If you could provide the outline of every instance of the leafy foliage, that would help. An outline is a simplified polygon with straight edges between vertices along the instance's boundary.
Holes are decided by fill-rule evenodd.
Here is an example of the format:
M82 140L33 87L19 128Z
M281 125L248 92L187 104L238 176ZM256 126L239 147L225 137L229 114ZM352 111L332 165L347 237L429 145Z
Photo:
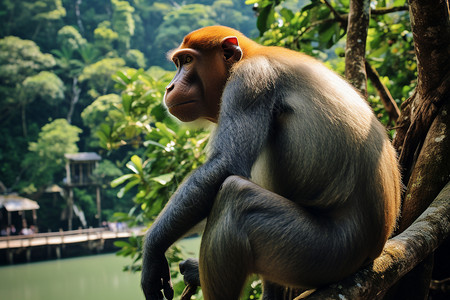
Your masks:
M64 176L61 154L78 150L100 152L104 158L95 176L104 184L103 219L113 217L117 220L148 225L159 212L183 178L205 160L204 149L209 133L182 127L168 116L161 102L165 87L174 74L154 66L172 68L166 57L166 52L177 46L186 33L201 26L219 24L234 27L250 37L260 35L258 41L265 45L277 45L301 51L327 61L328 65L340 73L344 72L346 25L349 0L247 0L246 4L240 0L131 1L119 0L80 1L58 0L6 0L0 2L0 132L3 139L0 145L0 180L12 191L30 193L43 190L49 183L61 183ZM402 11L392 14L372 14L368 36L367 57L370 64L375 67L397 103L403 102L411 93L415 85L416 72L409 15ZM138 269L141 245L140 238L133 238L127 243L123 241L121 254L133 256L133 269ZM369 101L380 119L387 124L388 118L374 88L369 86ZM81 206L92 213L92 191L77 191ZM372 9L405 5L406 0L382 0L371 3ZM254 299L260 295L260 283L255 279L245 298ZM176 248L172 253L172 261L178 260L181 254ZM76 127L61 119L69 115L69 109L74 118L67 117ZM60 210L57 205L41 205L41 212L46 207ZM178 285L182 285L180 275L173 273ZM59 213L51 214L59 226ZM259 18L254 18L253 4ZM148 66L153 66L147 71L142 70Z
M128 1L112 0L111 1L113 9L112 24L114 31L118 33L119 46L119 50L129 49L130 45L131 38L134 34L135 30L135 22L133 17L134 7L132 7Z
M85 81L88 82L88 86L91 88L89 92L92 97L95 98L99 96L107 93L111 91L113 86L113 83L111 79L111 75L115 73L118 69L125 66L125 61L121 58L105 58L97 62L87 66L84 68L82 73L79 78L81 82Z
M17 84L19 84L27 77L35 74L41 70L50 68L55 65L55 61L52 55L42 53L34 41L24 40L14 36L9 36L0 40L0 79L3 85L13 87Z
M111 151L129 144L136 148L144 146L146 150L139 156L134 154L126 165L130 172L116 179L111 183L112 187L123 185L117 196L121 197L128 192L137 188L135 203L141 209L134 222L140 222L151 219L158 214L178 185L185 176L205 160L203 150L208 135L204 132L189 130L180 126L168 117L161 103L163 92L173 74L158 68L153 68L148 72L132 69L117 72L114 78L117 88L122 90L120 103L116 103L106 119L99 127L98 134L101 146ZM129 221L132 214L119 214L115 217L123 217ZM88 115L90 108L89 106L83 114Z
M55 175L59 172L63 172L65 163L64 158L64 153L78 153L78 148L76 143L80 139L78 135L82 132L81 129L67 123L66 119L58 119L43 126L40 133L37 142L29 142L29 151L23 163L28 175L33 183L32 185L28 187L30 193L36 186L45 185L52 183Z
M246 4L257 4L259 13L257 22L260 35L259 41L265 45L278 45L300 51L327 61L335 70L342 74L345 67L344 63L346 30L349 7L349 0L336 0L332 1L312 0L308 3L301 1L273 0L247 0ZM390 91L399 106L412 92L416 84L415 79L417 75L413 49L413 43L410 25L409 15L407 11L400 11L396 13L372 15L366 48L368 62L379 71L383 82ZM369 101L381 121L387 125L389 118L378 95L369 80ZM405 6L406 0L387 1L374 2L372 9L383 8L387 6Z
M43 71L38 74L33 76L27 77L23 82L23 90L24 97L26 97L28 101L32 101L38 97L47 102L51 105L58 105L58 100L62 100L64 97L64 91L65 87L63 82L58 76L53 73L47 71Z
M116 151L121 147L131 146L138 149L144 147L144 151L137 155L132 155L126 166L129 172L115 179L111 183L112 188L121 187L117 195L120 199L131 192L134 197L135 206L127 213L119 212L114 214L113 219L128 222L131 226L153 220L163 207L185 176L204 162L205 157L203 149L209 134L202 131L194 131L181 127L168 116L161 104L163 93L173 74L158 68L151 68L147 73L142 70L130 69L117 72L113 78L116 83L116 88L121 90L120 102L114 102L114 107L99 127L97 132L101 145L109 151ZM129 256L133 259L130 265L125 270L140 271L140 266L142 243L141 237L131 237L128 242L122 241L115 244L121 248L117 255ZM184 287L182 277L177 271L177 265L183 256L178 248L174 247L168 252L169 261L174 266L171 268L176 290L180 294ZM96 111L101 111L92 106L100 107L102 102L108 104L103 98L108 99L112 95L100 97L90 106L83 113L85 119L99 119L93 116Z
M85 108L81 115L84 124L90 128L94 132L96 132L102 123L106 123L112 127L115 121L120 119L120 112L115 108L121 104L121 97L116 94L108 94L99 97L93 102Z
M81 35L75 27L66 25L68 26L63 27L58 31L57 35L57 39L58 45L62 48L67 48L73 50L75 50L86 43L86 41Z

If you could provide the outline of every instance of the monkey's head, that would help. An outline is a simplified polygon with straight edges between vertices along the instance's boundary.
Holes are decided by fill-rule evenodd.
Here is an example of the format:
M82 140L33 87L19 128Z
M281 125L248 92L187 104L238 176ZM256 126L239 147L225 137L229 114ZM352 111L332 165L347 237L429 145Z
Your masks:
M193 32L186 36L180 46L169 53L168 58L173 61L177 68L177 73L171 82L166 88L164 100L169 112L183 122L190 122L202 118L217 123L223 90L229 76L231 66L241 60L244 54L240 46L240 41L248 39L237 31L230 28L219 26L211 26Z

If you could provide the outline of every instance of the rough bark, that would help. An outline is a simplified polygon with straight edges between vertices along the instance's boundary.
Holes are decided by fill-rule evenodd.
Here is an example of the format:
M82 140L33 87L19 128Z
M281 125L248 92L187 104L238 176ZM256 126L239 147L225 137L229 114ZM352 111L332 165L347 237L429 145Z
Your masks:
M383 298L383 300L398 300L400 296L401 299L416 300L423 300L428 299L429 289L431 281L431 277L433 269L434 258L434 254L432 253L415 267L414 269L401 278L401 280L387 291L386 295ZM413 288L409 285L412 283L416 284Z
M329 287L318 289L310 295L305 297L301 295L294 300L305 299L311 300L316 299L325 300L330 299L375 299L382 299L386 291L396 282L422 261L435 251L444 240L450 236L450 182L445 187L428 208L407 230L387 242L381 256L376 259L372 264L362 269L358 272L336 284L334 284Z
M447 103L440 109L440 112L434 120L429 130L409 180L404 199L404 207L399 225L398 232L402 232L427 208L431 201L450 179L450 101L446 100Z
M418 83L413 96L402 105L403 110L398 122L397 134L393 142L400 154L399 160L403 173L403 181L407 186L402 205L402 214L397 233L404 231L428 205L446 182L450 176L450 151L448 129L450 125L448 115L450 91L450 27L448 1L442 0L409 0L412 29L418 66ZM432 258L430 253L430 258L418 266L398 282L394 288L390 290L385 299L397 299L406 295L413 299L425 299L428 293L431 277L430 271L433 266ZM438 256L435 269L438 270L442 262L449 260L450 248L445 246L438 249L438 253L447 253ZM443 274L450 276L448 268Z
M414 94L402 106L402 113L398 121L396 136L393 143L400 154L399 158L400 164L403 169L403 180L406 185L414 166L415 160L430 127L444 102L448 101L450 92L450 23L447 3L443 0L410 0L410 7L411 23L414 39L418 68L418 84Z
M348 30L345 57L345 63L346 67L345 71L345 75L348 81L367 99L367 81L365 67L365 62L366 42L370 16L370 0L352 0L350 3L350 8L348 20Z

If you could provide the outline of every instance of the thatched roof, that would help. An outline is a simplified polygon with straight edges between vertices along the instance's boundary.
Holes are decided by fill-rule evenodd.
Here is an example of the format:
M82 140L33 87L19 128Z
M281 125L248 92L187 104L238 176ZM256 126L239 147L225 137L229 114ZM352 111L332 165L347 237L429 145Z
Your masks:
M32 210L39 209L40 207L36 201L16 195L9 195L3 196L5 195L1 196L0 197L0 208L5 207L6 210L11 212L12 211L17 211Z

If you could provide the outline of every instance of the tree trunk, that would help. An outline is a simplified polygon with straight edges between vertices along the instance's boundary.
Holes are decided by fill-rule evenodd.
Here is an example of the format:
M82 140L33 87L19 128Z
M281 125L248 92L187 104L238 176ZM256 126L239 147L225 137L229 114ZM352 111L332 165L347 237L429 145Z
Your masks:
M393 143L399 153L399 160L403 175L403 182L407 185L402 204L402 215L397 232L399 235L389 240L382 255L375 261L373 265L342 281L337 284L313 293L308 299L381 299L393 283L400 282L388 292L388 299L426 299L429 289L431 271L433 267L433 253L439 244L449 237L449 222L450 178L450 24L448 2L443 0L409 0L410 14L418 67L418 84L414 93L402 106L402 112L398 122L398 129ZM435 264L437 268L450 260L449 242L446 249L438 249L439 257ZM414 221L428 206L446 184L445 188L438 197L442 200L435 201L415 223ZM448 278L450 270L446 269L441 277ZM434 238L436 243L433 247L426 241Z
M77 22L80 32L82 35L83 37L85 34L84 27L82 21L80 9L80 7L82 4L82 0L76 0L75 5L75 12L77 20Z
M75 77L73 77L72 91L72 95L70 105L69 111L67 116L67 120L70 125L71 123L71 122L75 106L79 100L81 90L80 89L77 84L78 83L78 79L75 75Z
M448 100L450 85L450 23L447 3L443 0L410 0L410 6L411 22L414 38L416 54L418 65L418 84L414 95L402 105L402 114L399 120L397 134L393 143L400 153L400 163L404 171L404 179L408 180L414 166L415 154L419 152L428 130L443 103Z
M362 95L367 99L367 80L365 68L365 62L366 42L370 16L370 0L350 0L350 9L348 19L348 27L347 40L345 54L345 63L346 67L345 72L345 76L350 83L359 90Z
M402 168L404 184L408 185L403 198L402 209L402 217L399 222L397 233L401 232L406 229L429 204L442 187L450 180L450 115L450 26L448 2L441 0L409 0L412 28L418 65L418 84L413 96L404 103L402 115L399 119L397 134L393 142L400 154L399 161ZM430 288L428 268L431 268L431 262L424 262L401 280L388 295L388 299L395 299L408 293L424 299L426 295L423 291ZM450 250L447 245L447 249L438 249L440 253L447 253L439 256L436 262L437 269L446 261L450 260ZM441 275L450 277L450 270L445 270Z
M414 168L409 179L403 203L402 216L398 228L398 232L405 230L428 206L432 200L443 187L450 179L450 102L447 98L446 104L442 106L439 113L433 122L423 143L420 153L415 161Z

